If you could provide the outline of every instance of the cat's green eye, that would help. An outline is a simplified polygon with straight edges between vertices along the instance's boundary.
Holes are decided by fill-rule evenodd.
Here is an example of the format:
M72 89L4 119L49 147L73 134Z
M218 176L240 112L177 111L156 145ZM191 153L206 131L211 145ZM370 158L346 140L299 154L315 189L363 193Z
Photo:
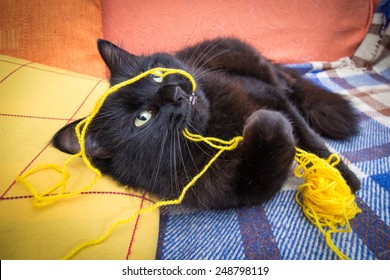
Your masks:
M160 71L156 71L154 75L153 73L151 76L154 81L158 83L161 83L163 80L162 74L164 74Z
M151 118L152 117L152 113L149 111L145 111L141 113L140 113L136 118L134 123L136 127L138 127L142 126L148 122Z

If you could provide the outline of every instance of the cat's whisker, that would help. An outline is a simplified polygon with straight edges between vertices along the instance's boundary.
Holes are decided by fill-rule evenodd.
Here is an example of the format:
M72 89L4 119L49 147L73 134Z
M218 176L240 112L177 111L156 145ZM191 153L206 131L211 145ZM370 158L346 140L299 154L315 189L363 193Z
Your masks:
M188 152L188 154L191 159L193 165L196 170L197 175L198 174L200 170L195 162L192 152L189 146L188 147L188 142L187 140L183 141L185 142ZM207 204L206 206L197 194L196 190L193 188L191 188L190 191L192 192L194 196L205 209L208 209ZM186 178L189 179L185 166L185 162L183 157L183 153L181 151L181 146L179 145L180 148L181 158L186 175ZM179 138L182 135L178 135ZM184 209L183 206L182 208Z
M194 68L197 69L201 67L198 67L200 63L203 59L209 55L209 53L219 46L222 42L223 41L218 41L220 42L211 42L202 52L197 58L194 63ZM202 64L202 68L204 65L206 64ZM198 48L200 46L199 44ZM193 52L196 53L196 52L197 51Z
M181 135L178 130L174 130L175 136L175 137L177 140L177 152L181 161L181 165L183 168L183 169L185 176L186 180L188 180L189 176L189 174L188 174L185 162L183 155L181 144L182 141L180 141L182 136ZM184 209L181 203L180 205L183 211ZM185 186L181 186L182 189ZM183 184L182 181L181 183Z
M133 131L133 127L130 125L126 125L126 127L124 135L124 139L125 139L127 140Z
M215 54L214 54L202 63L202 65L198 66L197 67L198 70L196 71L201 71L205 68L210 70L212 68L210 67L204 67L213 60L214 60L218 57L230 51L228 50L224 50L219 52ZM217 65L213 67L215 68L219 68L223 66L221 65ZM194 74L197 75L197 73Z
M188 151L188 154L194 167L195 167L197 173L201 172L200 171L200 170L196 164L195 160L192 154L192 152L188 144L188 142L186 139L184 142Z
M192 60L194 57L194 55L198 50L200 46L201 45L197 45L195 49L195 51L193 51L190 58L188 59L188 65L192 65ZM188 54L189 48L186 48L186 52L184 56L184 61L186 61L187 60L187 56ZM196 60L198 58L195 58L195 62ZM195 67L194 69L196 69Z
M165 146L168 136L168 131L166 131L166 132L162 138L159 154L156 165L154 169L155 170L154 173L156 175L152 176L155 177L150 180L154 181L150 184L152 189L154 189L155 186L158 178L162 159L164 151L165 151Z
M186 179L188 179L188 174L185 163L183 156L181 144L180 137L182 137L179 133L178 129L173 132L175 133L175 137L177 140L177 153L181 161L183 168L183 170L185 174Z
M195 144L199 149L200 150L209 157L211 158L213 156L212 152L213 152L211 147L207 145L202 147L202 145L196 142L193 142L193 144ZM190 127L192 132L198 134L202 134L202 133L190 124L189 125ZM212 153L209 153L202 148L205 147Z
M191 65L195 68L193 69L197 69L196 66L198 63L199 58L200 60L200 55L198 56L194 56L196 55L200 47L200 45L197 45L193 51L192 51L190 59L189 59L187 64L190 65ZM210 44L202 50L201 54L214 44L215 43L212 43ZM185 57L186 55L187 57L189 49L187 48ZM192 61L194 57L196 58L194 59L196 60Z
M204 84L204 83L198 81L200 80L204 77L212 72L213 74L217 73L221 73L225 72L225 70L220 68L221 67L216 66L215 67L207 68L206 70L206 68L201 71L200 69L199 72L194 75L197 81L198 86L199 86L201 89Z
M169 161L170 178L170 182L172 186L172 188L177 190L177 185L175 179L176 175L175 171L176 169L175 164L175 146L173 136L171 132L170 135L170 147L169 152L170 150Z
M111 116L103 125L99 127L99 128L96 132L92 134L93 136L93 138L91 139L96 140L98 136L105 127L110 123L111 123L111 120L116 116ZM110 128L111 130L111 127Z
M173 149L174 159L174 167L175 185L176 191L178 195L182 192L182 188L185 187L180 184L183 183L179 181L178 177L178 170L182 171L181 170L181 168L178 169L178 161L180 156L181 158L180 138L179 139L180 136L177 131L178 130L174 130L174 132L172 135L174 145L172 151ZM180 206L182 209L183 212L184 210L184 208L182 204L180 204ZM183 165L186 175L187 178L188 176L186 172L185 166Z

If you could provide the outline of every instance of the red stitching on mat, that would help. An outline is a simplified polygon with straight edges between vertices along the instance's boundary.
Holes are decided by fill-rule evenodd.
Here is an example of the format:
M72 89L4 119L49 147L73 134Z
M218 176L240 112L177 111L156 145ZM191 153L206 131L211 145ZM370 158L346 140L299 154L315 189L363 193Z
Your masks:
M114 195L118 195L129 196L141 199L143 199L147 201L152 203L156 203L157 202L151 199L146 197L144 193L141 197L141 195L139 195L132 193L119 192L101 191L88 191L80 193L85 195L92 194L101 194L110 195L110 194Z
M13 61L3 60L5 59L0 59L0 62L3 62L11 64L19 65L19 66L24 64L17 63Z
M84 74L77 75L77 74L72 75L72 74L65 73L61 73L53 70L44 69L34 66L28 66L28 68L29 68L46 72L53 73L60 75L65 76L76 78L92 81L94 81L98 80L98 78L90 77L91 78L82 76L79 76Z
M32 159L24 169L20 172L19 176L25 172L31 165L43 152L50 144L49 142L36 156ZM0 199L4 199L4 197L8 192L14 185L16 181L15 179L12 183L1 196Z
M79 111L89 97L96 88L103 80L99 80L95 85L88 95L87 96L83 101L79 107L78 107L76 111L71 117L68 121L67 123L68 123L72 120L73 120L75 116Z
M12 71L5 77L1 80L0 79L0 83L4 82L4 81L17 71L26 66L29 64L33 63L32 62L28 62L28 63L20 65L18 68Z
M9 117L29 118L34 119L39 119L56 120L65 121L69 121L69 119L67 118L48 117L38 116L22 115L16 114L12 114L0 113L0 116Z
M139 199L143 199L143 196L132 193L113 192L105 191L90 191L86 192L82 192L81 194L84 195L118 195L134 197ZM26 199L30 199L34 197L31 195L25 195L23 196L17 196L1 197L0 200L11 200ZM149 202L154 203L156 203L157 202L149 198L145 197L144 199Z
M24 66L27 66L27 67L28 68L42 71L47 72L54 73L60 75L77 78L93 81L95 81L99 79L100 78L91 77L93 76L89 77L79 76L81 75L85 75L80 73L81 74L75 73L74 75L66 73L61 73L53 70L43 69L36 66L28 66L26 65L36 63L34 62L29 62L25 64L22 64L11 61L4 60L0 59L0 62L3 62L22 66L15 70L15 71ZM70 70L65 70L65 69L63 70L68 71ZM49 67L51 67L50 65Z
M128 250L126 257L126 259L127 261L132 252L132 247L134 243L135 239L135 234L137 230L140 217L140 215L138 215L135 223L131 239ZM142 197L141 204L139 209L142 209L144 204L145 198L146 193L144 193Z
M12 200L25 199L29 199L34 197L31 195L24 195L26 196L21 196L7 197L3 198L5 197L0 197L0 200Z
M83 105L92 93L100 83L100 82L104 80L99 80L92 89L86 97L81 104L70 118L68 119L67 124L70 122L79 111ZM49 142L30 162L28 164L20 173L19 175L20 175L28 169L31 165L43 152L50 144ZM4 197L15 184L16 181L14 180L11 184L6 190L0 197L0 199L3 199Z

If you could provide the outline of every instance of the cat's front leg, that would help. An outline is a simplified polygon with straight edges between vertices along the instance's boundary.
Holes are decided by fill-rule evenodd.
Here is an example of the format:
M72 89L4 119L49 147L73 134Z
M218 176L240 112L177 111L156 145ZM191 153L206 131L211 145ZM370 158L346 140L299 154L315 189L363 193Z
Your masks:
M235 189L242 201L242 205L249 205L257 203L261 203L273 196L280 189L290 173L295 153L295 142L293 134L293 129L288 119L282 114L278 112L269 110L257 110L247 120L243 131L244 141L242 146L243 150L243 158L237 169Z

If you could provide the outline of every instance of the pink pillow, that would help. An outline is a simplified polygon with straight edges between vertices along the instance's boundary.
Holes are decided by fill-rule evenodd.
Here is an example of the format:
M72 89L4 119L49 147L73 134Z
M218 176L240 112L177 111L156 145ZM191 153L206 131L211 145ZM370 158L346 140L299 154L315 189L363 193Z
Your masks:
M136 0L132 1L122 0L102 0L103 31L105 38L121 46L134 54L149 53L157 51L174 51L207 38L212 38L218 36L236 36L249 42L269 58L275 61L285 63L294 63L317 60L332 61L345 56L351 56L364 37L369 27L373 12L378 0L334 0L324 1L302 0L272 0L254 1L248 0L238 1L234 0L216 1L205 0L195 1L184 1Z

